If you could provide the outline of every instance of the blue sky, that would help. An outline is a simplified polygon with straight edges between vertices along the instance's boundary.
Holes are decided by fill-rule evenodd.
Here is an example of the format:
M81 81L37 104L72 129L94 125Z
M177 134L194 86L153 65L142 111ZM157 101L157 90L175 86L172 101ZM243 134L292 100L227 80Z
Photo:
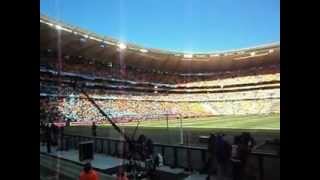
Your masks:
M137 44L147 48L157 48L168 50L186 52L210 52L235 49L248 47L280 41L280 0L41 0L40 5L41 13L48 15L48 16L102 35Z

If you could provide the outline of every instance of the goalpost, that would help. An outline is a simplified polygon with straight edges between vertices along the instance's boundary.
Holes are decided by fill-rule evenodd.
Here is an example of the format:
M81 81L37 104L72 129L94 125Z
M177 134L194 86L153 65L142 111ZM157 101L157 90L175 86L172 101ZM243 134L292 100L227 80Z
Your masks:
M184 144L184 140L183 123L183 116L175 110L171 110L173 111L171 113L167 113L166 116L166 126L167 134L168 144L170 144L170 139L169 122L169 117L170 115L179 120L179 129L180 143L181 145Z

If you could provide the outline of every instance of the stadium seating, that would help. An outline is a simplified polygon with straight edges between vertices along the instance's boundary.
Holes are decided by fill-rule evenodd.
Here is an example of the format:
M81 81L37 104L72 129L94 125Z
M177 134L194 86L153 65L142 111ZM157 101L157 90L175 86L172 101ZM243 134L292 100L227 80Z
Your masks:
M147 72L139 69L129 68L124 69L113 67L115 68L105 67L101 68L101 67L90 64L71 64L65 63L61 71L70 73L102 78L129 81L144 83L155 83L176 85L182 87L190 87L197 86L201 87L206 86L213 86L215 85L222 86L234 84L249 83L255 83L267 81L280 81L280 67L274 65L266 67L262 69L257 68L253 68L240 71L234 71L211 73L209 75L197 76L184 76L175 74L171 74L154 72ZM56 67L55 62L47 61L41 61L41 67L46 67L44 69L58 70Z
M80 92L74 85L76 80L79 84L84 84L83 88L112 119L121 121L123 119L131 120L142 119L153 119L166 117L169 113L181 117L201 117L206 116L260 114L279 113L280 109L280 75L278 66L267 67L263 69L259 68L255 68L247 70L221 73L216 73L205 76L185 76L170 74L152 73L130 68L123 72L115 68L105 68L103 69L93 65L73 64L64 64L60 78L54 64L46 61L40 65L40 119L46 121L63 121L67 120L78 121L101 121L106 120ZM213 92L209 93L211 90L223 92Z

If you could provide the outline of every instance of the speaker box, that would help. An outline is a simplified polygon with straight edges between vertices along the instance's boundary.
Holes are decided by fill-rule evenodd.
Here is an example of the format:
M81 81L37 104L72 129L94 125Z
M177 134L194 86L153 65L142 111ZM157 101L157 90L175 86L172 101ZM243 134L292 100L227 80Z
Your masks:
M93 160L94 156L93 155L93 143L95 142L91 141L86 141L84 142L80 142L79 145L79 160L82 161Z

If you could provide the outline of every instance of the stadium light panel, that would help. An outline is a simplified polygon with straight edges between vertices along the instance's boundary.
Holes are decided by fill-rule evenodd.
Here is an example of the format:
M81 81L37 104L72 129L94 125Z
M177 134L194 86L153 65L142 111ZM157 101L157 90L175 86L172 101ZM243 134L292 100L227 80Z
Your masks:
M55 27L57 30L61 30L66 31L71 33L73 31L67 28L65 28L59 25L55 25Z
M90 37L86 34L78 33L76 33L83 37L87 39Z
M127 47L125 44L121 43L117 45L119 46L118 47L123 50L124 49L128 48Z
M51 23L45 23L48 24L46 25L53 26L53 24Z
M233 53L224 53L224 56L228 56L233 55Z
M57 30L61 30L63 28L59 25L55 25L55 27Z
M140 52L145 53L147 53L149 51L145 49L140 49Z
M96 38L91 36L91 37L88 38L94 40L96 41L101 42L103 41L103 40Z
M191 54L184 54L184 58L192 58L194 56Z
M221 55L219 54L211 54L210 57L219 57Z
M67 32L72 33L72 30L65 28L62 27L62 31L63 30Z

